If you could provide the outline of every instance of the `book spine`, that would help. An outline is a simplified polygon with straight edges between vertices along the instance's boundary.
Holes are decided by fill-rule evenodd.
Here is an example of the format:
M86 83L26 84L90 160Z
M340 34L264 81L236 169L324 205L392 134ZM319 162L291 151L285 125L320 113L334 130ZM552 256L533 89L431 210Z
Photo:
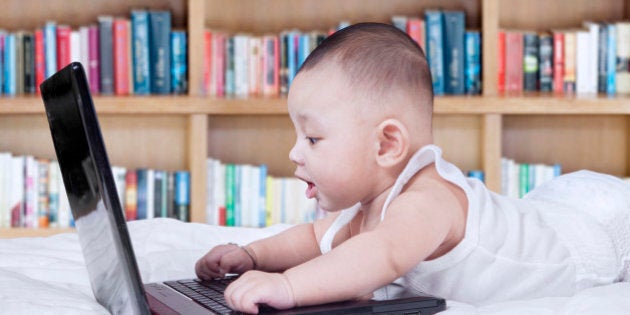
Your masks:
M137 183L137 210L136 219L140 220L141 219L146 219L148 214L147 203L147 192L148 170L146 169L136 169Z
M538 35L535 33L523 33L523 91L538 91L539 63L539 49Z
M60 70L71 62L70 52L71 48L70 38L71 30L69 26L65 25L58 25L56 31L57 40L56 38L57 48L57 71Z
M564 87L563 89L566 94L574 93L576 89L576 32L570 31L564 33L564 54Z
M607 93L607 77L608 39L608 30L607 25L602 23L599 27L598 42L597 46L598 48L597 57L598 55L597 64L597 92L602 93Z
M523 67L524 59L523 34L517 31L506 31L506 44L505 53L506 57L505 72L505 92L521 92L523 89Z
M543 33L539 38L539 81L540 91L545 92L549 92L553 90L553 57L554 59L553 50L553 39L550 33Z
M615 95L617 91L616 90L616 57L617 49L616 26L612 23L607 25L608 32L607 41L606 46L607 44L606 71L606 93L609 95Z
M187 52L187 36L185 31L173 31L171 34L171 50L172 54L171 59L171 82L172 92L176 94L186 94L188 87Z
M227 37L222 33L216 33L214 37L215 39L213 47L215 47L213 50L213 78L214 82L213 87L215 88L214 92L217 97L221 97L225 96L225 82L227 74L226 71L226 67Z
M204 35L203 40L204 38L203 61L203 91L205 95L212 95L212 62L213 38L211 30L204 30Z
M286 37L287 61L287 92L291 85L296 74L298 69L297 66L298 58L297 54L299 33L295 32L289 32Z
M149 21L148 12L144 10L133 10L131 13L132 39L133 78L133 90L134 94L145 95L151 93L149 62Z
M138 181L137 172L133 170L127 170L125 178L125 211L127 221L136 220L138 215Z
M11 199L9 203L10 207L10 217L11 227L22 227L22 221L24 209L25 191L25 187L24 183L25 177L25 161L24 157L12 157L11 162L11 175L12 181L11 188Z
M101 16L98 18L99 42L99 46L100 86L100 94L110 95L114 93L114 79L113 34L113 18L110 16Z
M80 31L78 30L71 30L70 35L70 62L81 62L81 44Z
M164 181L164 171L160 170L156 170L154 173L153 196L153 203L155 211L154 212L154 217L167 217L166 209L162 206L165 206L165 202L163 202L163 189L165 188Z
M15 33L15 45L16 50L15 52L16 62L15 67L16 71L15 75L16 91L16 95L21 95L24 91L24 70L23 66L24 64L23 60L24 56L24 31L19 31Z
M425 48L426 44L425 37L425 24L424 20L418 17L413 17L406 19L406 25L403 30L417 43L426 54Z
M564 33L559 31L553 32L553 91L556 93L564 93L564 58L565 54L564 49L565 46L564 41Z
M235 185L236 165L229 163L231 164L226 164L225 177L225 196L226 218L226 226L235 226L235 208L234 210L235 202L235 193L236 189Z
M49 168L48 172L49 176L48 185L48 192L49 204L48 219L50 227L54 227L58 226L58 217L60 198L60 190L64 190L63 189L60 184L62 179L58 162L53 160L49 164Z
M445 69L444 73L445 81L445 93L459 95L465 93L464 78L464 73L465 53L464 49L465 33L465 14L461 11L444 11L443 16L444 22L443 26L444 40L443 38L444 50L444 59Z
M266 207L267 203L266 199L267 195L267 177L268 170L267 166L263 164L264 165L260 165L259 170L258 201L257 207L258 213L258 227L264 227L266 223L267 215Z
M465 94L481 94L481 40L479 31L466 31L465 36Z
M505 64L506 60L505 51L505 38L506 36L505 31L500 30L498 34L498 41L497 39L498 44L497 65L497 91L500 93L505 92Z
M154 200L155 202L154 196L155 192L154 188L155 180L154 181L155 173L155 169L146 169L146 191L145 189L146 196L146 219L151 219L155 217L155 207Z
M31 156L27 156L25 159L25 179L24 183L25 199L24 215L22 223L22 227L33 228L37 227L38 219L38 188L37 190L38 172L39 168L36 160Z
M187 222L191 219L189 218L190 204L190 173L187 171L177 171L175 174L175 197L176 211L178 215L178 219L182 221Z
M37 184L38 204L38 221L37 226L40 228L45 228L49 227L49 200L48 187L49 175L48 171L49 169L49 162L44 159L39 159L36 161L38 168L38 180Z
M23 40L24 49L23 54L24 84L24 88L23 92L30 94L35 93L35 64L34 33L28 33L24 35Z
M247 59L248 81L248 94L251 96L260 96L262 91L262 82L263 78L262 65L263 55L262 38L253 36L249 38Z
M89 82L89 26L80 26L79 29L79 62L83 65L86 76Z
M129 80L129 59L130 57L128 53L129 32L127 19L118 18L113 20L112 31L113 29L113 52L114 82L114 91L116 95L128 95L130 91Z
M527 193L529 190L529 165L525 163L519 165L519 198L523 198Z
M589 47L592 43L590 43L590 37L588 31L576 31L576 44L575 55L576 59L575 82L576 87L575 89L576 93L584 94L585 93L590 93L590 89L589 82L590 80L589 75L591 75L589 61L590 56Z
M5 50L4 59L5 63L4 88L4 94L12 96L16 95L17 90L16 79L16 38L15 34L9 33L5 37Z
M101 86L100 81L100 54L99 31L98 26L94 25L88 27L88 46L89 44L88 53L88 80L90 87L90 91L95 94L100 93Z
M4 92L4 85L5 79L4 81L5 73L5 59L4 61L5 53L5 44L6 32L2 30L0 30L0 97Z
M175 172L169 171L166 174L166 188L167 186L166 195L167 217L176 219L175 210Z
M279 54L278 37L272 36L265 36L263 39L263 94L267 96L276 96L279 92Z
M630 38L630 22L618 22L616 25L617 30L616 35L617 40L616 61L617 59L616 68L616 91L620 94L630 94L630 41L626 39Z
M233 37L234 42L233 47L233 56L232 56L234 67L234 88L233 92L235 96L246 97L248 93L248 70L247 66L248 44L248 35L237 35Z
M598 72L599 50L599 32L600 27L599 23L587 21L588 22L584 22L584 26L588 29L587 34L588 32L587 40L588 44L586 49L588 58L586 63L587 67L586 84L586 93L592 94L596 94L598 90Z
M57 42L56 44L57 35L56 24L53 22L47 22L44 27L44 40L45 50L46 58L45 56L46 68L46 78L47 78L54 74L58 70L57 65Z
M425 17L427 33L427 57L432 77L433 91L435 95L443 95L445 92L445 74L444 65L443 22L443 16L441 11L427 10L425 13Z
M170 63L171 64L170 40L171 26L171 13L168 11L149 11L149 32L150 72L151 92L157 94L169 94L171 91Z

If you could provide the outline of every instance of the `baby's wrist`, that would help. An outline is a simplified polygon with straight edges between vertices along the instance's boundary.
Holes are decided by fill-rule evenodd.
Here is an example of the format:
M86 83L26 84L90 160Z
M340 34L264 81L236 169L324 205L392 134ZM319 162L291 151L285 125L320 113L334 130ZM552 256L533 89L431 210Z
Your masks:
M290 280L286 274L284 273L280 273L280 276L284 284L285 288L287 292L291 307L298 307L300 306L296 300L295 297L292 284L291 284Z
M257 270L258 265L257 264L257 257L254 251L246 245L247 246L240 246L241 249L248 255L251 260L253 264L252 268L253 270Z

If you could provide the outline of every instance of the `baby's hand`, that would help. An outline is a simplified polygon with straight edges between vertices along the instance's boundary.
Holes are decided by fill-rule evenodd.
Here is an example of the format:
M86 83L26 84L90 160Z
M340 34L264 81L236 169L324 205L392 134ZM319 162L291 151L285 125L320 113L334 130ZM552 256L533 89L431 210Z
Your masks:
M211 279L220 277L224 277L226 273L235 273L240 274L245 272L254 268L254 263L253 258L249 256L245 250L237 245L233 244L228 244L226 245L220 245L213 248L208 253L198 260L195 266L195 270L198 277L202 279Z
M247 313L258 313L259 309L259 304L265 304L277 309L286 309L296 306L290 284L284 274L276 273L269 273L257 271L249 271L243 275L233 283L229 285L225 292L225 298L231 308L235 310Z

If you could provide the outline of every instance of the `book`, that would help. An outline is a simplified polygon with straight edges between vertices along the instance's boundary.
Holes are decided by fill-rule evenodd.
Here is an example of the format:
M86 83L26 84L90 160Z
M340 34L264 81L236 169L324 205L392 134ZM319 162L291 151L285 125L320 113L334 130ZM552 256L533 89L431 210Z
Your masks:
M16 45L16 38L15 34L11 33L7 33L5 37L4 54L4 94L12 96L16 95L17 91L16 76L17 72Z
M115 18L112 23L113 62L114 78L114 93L119 96L124 95L128 95L130 92L129 75L130 77L129 60L130 57L128 53L129 47L129 39L130 33L128 20L123 18Z
M126 220L136 220L138 215L137 213L138 191L138 182L137 171L133 170L127 170L125 178L125 205L124 205Z
M465 93L464 78L465 50L464 51L465 31L465 15L463 11L443 11L443 27L444 77L444 93L459 95Z
M523 66L524 60L523 33L519 31L505 31L505 54L506 58L505 63L505 92L521 92L523 89Z
M586 51L588 58L583 66L585 71L579 70L580 66L578 66L578 71L586 72L585 93L594 94L598 93L598 76L599 49L600 39L599 41L600 27L600 23L590 21L586 21L582 23L586 29L588 34L587 39L588 44L585 51Z
M171 34L171 89L174 94L185 94L188 89L187 51L187 36L185 31L173 31Z
M554 57L553 50L553 36L549 33L546 32L539 35L539 63L538 72L539 76L538 80L539 84L539 90L543 92L551 92L553 89L553 79L554 81L553 72Z
M53 227L59 225L58 218L60 206L60 198L61 192L66 193L63 186L62 177L59 165L57 161L51 160L48 166L48 172L49 176L48 183L48 216L49 226Z
M612 95L616 94L616 67L617 59L616 61L617 48L616 25L611 23L606 26L608 35L606 43L607 47L606 54L606 92L608 95Z
M170 45L171 23L171 15L170 11L151 10L149 13L149 62L151 89L152 93L159 94L169 94L171 91L171 74L170 70L171 58Z
M97 25L92 25L88 27L88 55L87 76L91 92L95 94L100 93L100 52L99 33L99 29Z
M9 204L10 222L11 227L22 227L22 223L25 206L25 158L20 156L15 156L11 158L11 188Z
M619 94L630 94L630 41L626 39L630 38L630 22L623 21L623 22L616 22L616 36L617 40L616 59L616 74L615 78L616 82L616 92Z
M604 23L600 23L598 26L598 32L599 30L597 46L598 50L597 55L597 93L607 93L607 77L608 39L608 26Z
M262 88L264 76L263 71L263 51L264 53L262 37L250 36L248 40L247 64L248 78L248 95L253 96L257 96L262 95Z
M54 74L58 70L57 59L57 42L56 44L57 37L56 22L50 21L45 23L44 30L45 59L46 67L46 78L47 78Z
M408 31L407 30L408 24L408 18L407 16L399 15L395 15L391 17L391 24L400 30L404 32Z
M464 77L465 94L481 94L481 39L479 31L466 31L465 36L465 54Z
M523 32L523 91L537 91L539 88L539 50L539 41L538 34L531 32Z
M10 227L11 220L10 219L10 204L12 179L11 178L11 161L12 157L11 153L5 152L0 152L0 228L6 228Z
M566 31L564 34L564 84L563 90L565 94L570 94L575 92L576 88L576 31Z
M425 21L419 17L410 17L406 19L406 22L401 22L406 24L403 29L421 48L426 55L425 47L426 49L425 30Z
M149 62L149 21L148 12L145 10L131 10L131 21L132 53L133 67L132 71L133 75L133 90L134 94L143 95L149 94L151 90Z
M497 41L498 45L497 62L497 92L501 93L505 91L505 69L506 57L505 53L506 45L505 47L506 33L502 30L498 30L498 37Z
M587 30L578 30L575 37L576 41L575 58L576 62L575 71L575 92L580 94L593 93L592 87L590 83L591 81L591 76L597 76L596 72L593 73L590 65L590 59L592 56L590 52L590 45L594 45L591 41L590 35ZM595 85L595 92L597 87Z
M262 40L263 42L263 60L262 64L263 86L262 85L263 95L270 96L277 96L279 93L279 62L280 60L279 43L278 37L274 36L264 36Z
M20 95L24 93L24 60L23 62L24 56L24 31L19 31L14 33L15 37L15 63L16 61L15 70L15 95Z
M249 36L244 34L238 34L232 37L233 43L233 49L231 59L233 62L233 95L240 97L246 97L249 91L248 82L249 84L248 76L248 60L247 58L249 50Z
M5 71L5 63L4 59L5 55L5 38L7 34L4 30L0 29L0 97L4 92L4 85L5 79L4 81Z
M113 41L113 17L109 16L99 16L98 19L99 59L100 87L100 94L113 95L114 93L114 70Z
M561 31L552 31L553 45L553 85L552 90L556 93L564 93L564 58L565 54L564 49L564 33Z
M36 92L35 83L35 38L33 33L28 32L23 34L23 61L22 65L23 69L23 92L28 94L32 94Z
M48 185L49 177L49 161L45 159L36 159L36 164L38 168L37 176L37 189L38 211L37 226L40 228L45 228L49 227L49 195L48 191L49 183Z
M190 222L190 174L188 171L175 171L175 204L176 208L175 212L178 219L185 222Z
M71 50L71 45L70 38L71 30L70 26L66 25L57 25L56 32L57 40L56 38L57 48L57 70L61 69L67 65L72 61L70 56Z
M224 57L225 68L224 69L224 95L229 96L234 96L236 88L235 85L235 50L235 40L233 36L227 36L225 40L225 51L223 55Z
M137 184L137 192L136 199L137 197L136 208L136 219L140 220L143 219L147 219L149 216L148 211L148 180L149 182L148 173L149 173L148 169L141 168L136 170Z
M443 23L443 15L441 11L435 10L427 10L425 13L426 41L427 57L431 74L432 75L433 91L435 95L441 95L445 93L444 45Z
M203 33L204 34L203 41L203 90L206 95L211 95L212 87L212 66L213 36L211 30L205 29Z

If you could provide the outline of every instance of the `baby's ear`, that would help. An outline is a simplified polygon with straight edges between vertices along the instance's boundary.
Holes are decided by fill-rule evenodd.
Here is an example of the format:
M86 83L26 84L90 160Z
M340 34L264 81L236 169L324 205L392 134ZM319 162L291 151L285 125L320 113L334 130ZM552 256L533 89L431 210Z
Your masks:
M396 119L387 119L378 125L378 146L377 163L383 167L389 167L394 166L406 159L409 149L409 134L407 129L403 123Z

